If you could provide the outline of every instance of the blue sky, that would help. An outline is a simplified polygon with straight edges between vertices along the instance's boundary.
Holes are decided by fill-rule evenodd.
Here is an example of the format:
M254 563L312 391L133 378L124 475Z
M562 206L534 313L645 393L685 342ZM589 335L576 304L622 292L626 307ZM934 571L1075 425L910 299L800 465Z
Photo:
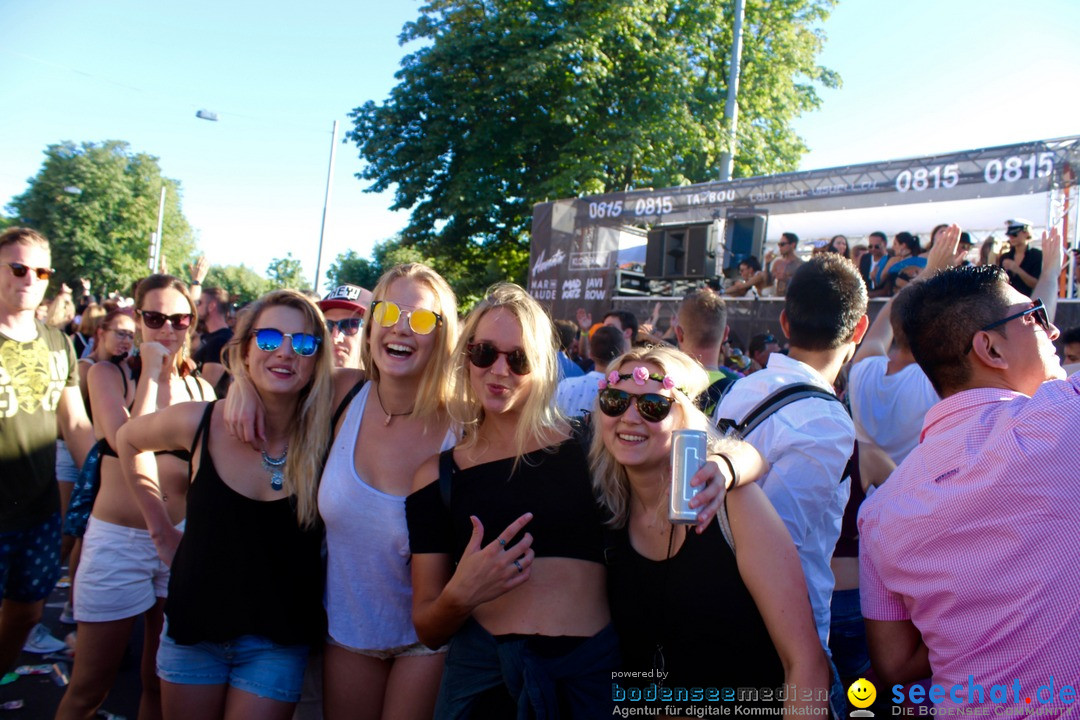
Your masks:
M62 141L127 140L134 149L158 156L165 174L182 182L184 212L198 233L200 248L215 263L245 263L262 272L270 260L291 251L314 273L333 120L339 120L339 135L349 128L345 114L368 99L383 101L392 86L401 57L411 49L396 42L403 23L416 18L421 5L413 0L294 2L279 1L152 3L130 0L0 0L0 206L21 192L40 166L45 145ZM800 119L795 127L811 148L800 167L810 169L1080 134L1080 56L1074 51L1080 34L1080 3L1073 0L842 0L823 27L828 37L820 62L842 74L843 88L822 91L823 109ZM389 212L390 196L364 193L355 145L339 145L322 268L348 248L367 256L373 244L391 236L406 223L406 214ZM194 118L199 108L219 113L217 124Z

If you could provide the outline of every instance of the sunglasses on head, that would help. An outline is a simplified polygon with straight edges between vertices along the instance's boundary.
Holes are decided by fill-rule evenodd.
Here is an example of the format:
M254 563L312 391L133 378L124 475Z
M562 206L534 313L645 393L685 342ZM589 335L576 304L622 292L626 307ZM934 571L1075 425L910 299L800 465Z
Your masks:
M336 327L344 336L354 336L358 333L362 326L362 318L358 317L353 317L335 321L333 320L326 320L327 329L331 337L334 333Z
M162 328L166 321L170 322L173 328L179 330L187 329L190 325L193 318L192 314L188 313L180 313L168 315L159 312L139 310L137 311L142 318L145 325L149 328L154 329L158 329Z
M471 364L478 368L483 369L491 367L496 361L499 355L505 355L510 371L519 376L530 374L529 362L524 350L519 348L511 351L498 350L495 345L487 342L469 343L466 348Z
M12 263L7 263L13 275L18 278L26 277L27 272L32 271L38 280L49 280L55 272L53 268L31 267L21 263Z
M660 422L669 415L673 402L673 398L656 393L633 394L619 389L609 387L600 391L598 395L598 405L601 412L610 417L618 417L624 414L629 408L632 401L636 403L637 410L641 418L649 422Z
M404 312L411 330L415 333L421 335L430 334L442 321L441 316L431 310L415 308ZM384 300L374 302L372 309L372 320L385 328L393 327L399 320L403 312L400 306L393 302Z
M286 333L274 328L256 328L252 333L260 350L267 352L273 352L279 349L286 338L290 339L292 349L298 356L309 357L315 354L321 342L321 337L306 333Z

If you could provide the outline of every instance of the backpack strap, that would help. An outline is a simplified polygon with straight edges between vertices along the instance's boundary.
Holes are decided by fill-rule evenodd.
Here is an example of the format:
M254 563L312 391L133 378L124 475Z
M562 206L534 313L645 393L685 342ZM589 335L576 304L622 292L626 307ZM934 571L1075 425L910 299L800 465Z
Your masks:
M453 458L453 448L440 452L439 459L439 491L443 502L448 511L450 509L452 477L457 468Z
M725 396L737 379L729 376L722 376L708 386L705 392L699 395L695 403L706 415L711 416L722 399Z
M348 406L362 388L366 382L366 377L356 383L345 395L333 414L330 426L332 432L335 427Z
M784 407L797 401L809 398L818 398L831 401L840 402L836 395L815 385L808 383L795 383L781 388L769 395L750 411L742 421L737 423L730 419L721 419L717 422L723 430L735 429L743 439L747 436L771 415Z

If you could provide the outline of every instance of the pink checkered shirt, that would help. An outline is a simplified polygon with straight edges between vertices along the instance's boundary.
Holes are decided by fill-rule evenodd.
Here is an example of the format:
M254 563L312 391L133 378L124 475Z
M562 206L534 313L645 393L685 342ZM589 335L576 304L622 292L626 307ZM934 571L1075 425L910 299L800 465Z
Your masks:
M862 607L865 618L884 621L912 620L926 642L935 685L963 687L952 700L946 696L939 706L993 706L990 695L992 685L1008 685L1009 714L1051 710L1037 701L1037 688L1053 683L1056 702L1065 684L1075 689L1074 701L1048 716L1080 716L1080 441L1080 375L1067 380L1045 382L1032 397L997 389L972 389L944 399L927 412L919 444L878 491L862 504L859 519ZM969 682L983 687L984 697L967 698ZM1020 705L1013 703L1014 680L1020 680Z

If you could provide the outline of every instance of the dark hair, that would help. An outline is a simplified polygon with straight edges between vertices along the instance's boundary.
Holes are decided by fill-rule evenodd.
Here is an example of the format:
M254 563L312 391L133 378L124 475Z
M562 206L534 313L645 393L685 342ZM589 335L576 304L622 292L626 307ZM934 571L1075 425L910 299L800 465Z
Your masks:
M621 331L612 326L601 326L595 330L590 339L589 348L589 354L596 363L597 370L601 370L613 360L628 350L626 339Z
M844 257L850 259L850 255L851 245L846 236L840 234L832 237L826 247L827 251L842 255ZM840 251L836 248L835 243L838 238L843 238L845 242L845 248L843 252Z
M798 237L795 233L791 232L785 232L781 234L781 238L789 241L792 245L797 246L799 241Z
M834 253L821 253L799 266L791 278L785 298L785 312L788 323L788 336L791 346L813 351L836 349L851 340L858 322L866 313L868 298L866 286L855 266L848 260Z
M560 350L567 353L578 333L578 327L574 322L563 319L553 320L557 340Z
M1069 344L1076 343L1080 343L1080 325L1066 330L1061 333L1060 341L1063 346Z
M198 321L198 315L195 303L192 299L187 285L177 277L165 274L153 274L138 281L135 292L136 319L148 293L155 290L166 289L173 289L180 293L187 301L192 318L190 329L186 332L182 350L177 355L177 364L181 369L186 363L190 340Z
M230 295L228 291L219 287L207 287L202 289L202 296L215 303L221 315L228 316L231 300Z
M747 265L752 271L757 272L762 269L761 263L755 255L750 255L739 261L739 265Z
M882 231L874 231L869 234L869 238L879 237L884 243L888 244L888 239L886 234Z
M895 240L909 249L914 257L921 254L922 250L919 237L907 231L901 231L895 236Z
M606 312L603 318L605 320L609 317L617 317L623 330L630 329L631 333L630 339L633 343L637 338L639 323L637 317L631 312L623 310L613 310Z
M771 333L761 333L752 336L749 343L747 352L752 358L755 354L764 350L769 343L777 343L775 336Z
M903 327L902 319L907 311L907 307L912 296L910 289L913 285L909 284L900 290L893 298L889 320L892 329L894 342L901 350L910 351L910 343Z
M967 351L979 329L1003 317L1010 305L1004 291L1007 286L1005 272L996 266L962 266L937 273L924 282L912 284L904 291L904 301L899 308L894 306L893 313L899 312L903 331L906 336L913 355L939 394L943 397L964 387L972 375L972 368ZM995 330L1005 335L1005 325Z
M12 227L0 233L0 249L10 244L36 245L49 250L50 248L48 240L42 235L33 229L21 227Z

